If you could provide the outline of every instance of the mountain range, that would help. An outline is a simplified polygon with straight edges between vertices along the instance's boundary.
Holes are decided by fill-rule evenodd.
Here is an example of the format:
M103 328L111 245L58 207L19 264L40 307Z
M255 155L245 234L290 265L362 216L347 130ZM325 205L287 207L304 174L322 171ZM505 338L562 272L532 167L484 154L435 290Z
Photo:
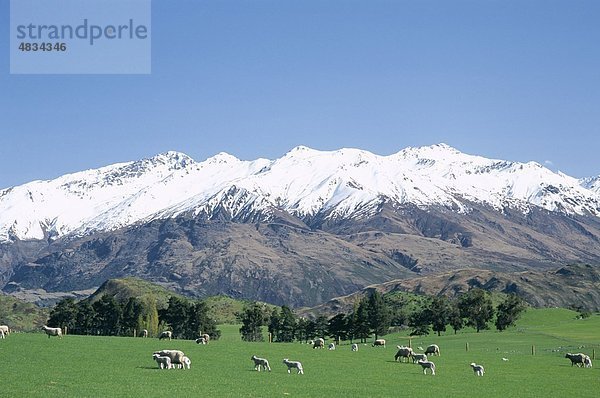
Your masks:
M158 283L186 295L198 297L219 294L296 306L317 305L337 296L349 294L375 283L470 268L504 272L543 271L574 263L600 264L600 177L580 179L550 170L535 162L520 163L465 154L445 144L406 149L385 157L354 148L320 152L300 145L277 160L260 159L245 162L223 152L200 163L180 152L168 152L143 160L121 163L0 190L0 288L9 293L37 290L52 293L91 289L111 278L135 276Z

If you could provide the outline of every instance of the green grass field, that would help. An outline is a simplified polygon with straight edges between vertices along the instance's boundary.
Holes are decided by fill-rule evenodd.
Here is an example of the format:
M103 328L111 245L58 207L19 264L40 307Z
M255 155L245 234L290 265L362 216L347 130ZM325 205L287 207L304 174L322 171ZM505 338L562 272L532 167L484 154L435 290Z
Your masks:
M302 343L245 343L240 341L238 326L222 325L223 338L203 347L190 341L111 337L66 336L61 340L36 333L14 333L0 341L0 397L84 397L117 396L129 397L200 396L229 397L394 397L398 396L469 397L600 397L600 368L587 369L572 367L563 354L568 351L600 354L600 315L582 320L575 320L575 312L560 309L528 310L517 327L505 332L485 331L478 334L468 330L455 335L450 332L440 337L432 335L412 339L413 347L436 343L441 347L441 357L432 357L437 367L437 376L424 375L419 365L394 362L395 345L408 343L407 335L395 334L386 336L388 347L382 348L360 345L359 352L351 352L349 343L343 343L336 351L315 350ZM192 359L192 368L188 370L159 370L151 358L153 350L168 349L182 349ZM305 375L288 374L281 360L286 357L303 362ZM266 357L271 362L272 372L254 372L251 355ZM470 361L483 364L486 369L485 377L475 377L469 366ZM530 352L535 344L536 356Z

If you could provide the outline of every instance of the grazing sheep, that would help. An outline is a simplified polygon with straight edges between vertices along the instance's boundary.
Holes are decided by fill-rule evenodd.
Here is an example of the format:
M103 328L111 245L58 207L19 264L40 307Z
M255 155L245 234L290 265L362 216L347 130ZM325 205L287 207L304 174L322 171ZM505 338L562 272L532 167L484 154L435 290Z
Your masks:
M148 332L147 329L143 329L140 334L140 337L145 338L149 337L148 336Z
M586 355L584 359L583 364L585 368L591 368L592 366L592 361L590 357Z
M183 364L184 364L184 359L185 355L182 351L178 350L162 350L152 353L160 356L164 356L169 357L170 360L172 365Z
M269 363L267 359L257 357L253 355L250 360L253 360L255 364L255 368L259 373L261 370L261 365L263 369L263 370L267 370L271 373L271 369Z
M336 349L335 342L334 344L333 342L328 345L328 350L334 350Z
M324 339L320 338L316 338L318 339L315 339L313 345L313 349L318 348L322 349L323 347L324 349Z
M5 339L5 334L3 330L0 330L0 339Z
M386 341L385 339L377 339L377 341L376 339L372 345L373 347L378 346L383 346L385 349Z
M510 360L509 359L504 357L503 356L502 361L506 362Z
M43 325L42 328L48 336L49 339L52 336L57 336L60 338L62 338L62 332L61 328L52 328L45 325Z
M159 340L166 339L171 340L172 338L172 332L170 331L163 331L159 336Z
M359 348L358 345L359 344L352 344L351 347L351 351L353 352L357 352Z
M475 363L471 363L470 365L472 368L476 376L483 376L485 372L484 368L482 365L478 365Z
M430 369L432 375L435 375L435 365L433 362L429 361L418 361L417 363L422 366L424 375L425 374L427 374L425 370Z
M295 368L299 371L296 373L300 374L304 374L303 369L301 362L297 361L289 361L286 357L284 360L283 358L283 363L287 366L288 370L287 371L290 375L292 367L293 368Z
M578 366L584 365L584 361L587 356L588 355L581 353L573 354L569 353L566 353L565 358L567 358L571 360L571 362L572 366L576 364Z
M188 356L183 356L182 358L182 362L181 364L177 364L177 368L182 369L190 369L191 365L191 361Z
M419 361L420 360L427 361L428 359L426 354L422 353L414 353L411 355L413 363L415 363Z
M161 356L156 353L155 352L152 356L152 357L157 363L159 368L162 369L168 369L172 368L171 359L167 356Z
M6 337L7 336L10 334L10 330L8 326L6 325L0 325L0 331L2 331Z
M425 351L425 354L429 355L430 354L440 356L440 351L439 346L435 344L432 344L428 346Z
M198 344L204 344L202 345L206 344L206 340L202 337L199 338L194 341Z
M395 361L401 360L399 361L403 363L403 358L405 358L407 363L409 359L414 353L411 347L397 346L398 350L396 354L395 355Z
M205 333L200 335L200 338L203 338L205 342L204 344L208 344L210 340L210 335Z

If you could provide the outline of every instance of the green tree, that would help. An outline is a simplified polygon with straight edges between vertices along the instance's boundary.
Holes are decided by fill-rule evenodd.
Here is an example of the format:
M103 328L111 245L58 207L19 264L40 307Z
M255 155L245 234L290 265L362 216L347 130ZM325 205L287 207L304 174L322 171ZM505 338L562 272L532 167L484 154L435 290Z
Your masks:
M220 338L221 332L217 328L216 321L209 316L209 310L207 305L204 301L200 301L190 306L190 313L188 321L188 338L194 339L201 334L209 334L212 340L216 340Z
M324 339L327 335L328 329L328 322L327 318L323 315L319 315L314 321L314 335L310 338L319 337Z
M449 315L448 322L453 329L455 334L457 334L457 331L463 328L464 324L464 320L461 316L460 310L456 301L452 301L450 305L450 310Z
M363 298L359 302L355 307L352 317L352 330L353 338L360 339L360 343L364 343L370 335L369 317L368 310L368 303L367 299Z
M139 329L147 329L149 337L156 337L159 332L159 326L160 322L156 298L153 296L147 296L142 301L142 305L143 309L141 318L142 318L139 324Z
M77 324L76 328L74 328L74 333L81 334L92 334L94 325L95 312L92 306L88 300L83 300L78 303L77 308L77 312L76 316Z
M437 333L438 336L440 336L442 332L446 332L446 325L448 325L450 321L451 310L451 306L448 300L445 296L440 296L438 297L433 297L433 298L429 306L429 314L431 326L433 331Z
M488 329L488 322L491 321L494 315L494 311L493 304L488 292L485 291L479 288L475 288L463 294L459 297L459 306L461 317L465 319L467 326L475 327L477 332L483 329Z
M409 326L413 329L410 334L411 336L415 335L420 336L424 335L428 335L430 331L430 324L431 316L429 308L425 307L418 310L412 313L409 317Z
M328 334L331 338L336 339L347 340L349 337L348 318L345 314L341 313L329 319L328 324Z
M142 304L140 303L138 299L134 297L130 297L127 302L123 309L122 322L122 326L124 334L129 336L133 335L134 330L137 330L138 326L138 321L143 310Z
M92 304L92 308L94 309L95 315L93 322L94 327L101 335L119 335L120 331L122 312L120 305L113 296L105 294L99 300Z
M167 308L159 312L159 320L168 324L175 337L184 338L188 335L188 323L190 311L191 309L188 301L179 297L171 296L169 299Z
M518 296L514 294L509 294L503 302L498 305L497 310L497 315L495 323L497 330L502 331L506 329L510 326L514 326L515 322L517 321L521 314L526 308L524 301Z
M381 293L375 290L368 298L368 302L367 309L369 321L369 326L375 335L375 339L386 334L391 323L391 316L390 311Z
M279 332L277 337L277 341L284 342L293 342L296 332L296 326L297 324L296 317L290 308L286 306L281 307L280 317Z
M58 327L62 328L67 327L69 331L77 325L76 321L77 313L77 306L73 298L65 298L57 303L50 313L50 316L48 322L48 326L53 327Z
M255 303L254 304L245 308L239 316L239 320L242 324L239 330L243 341L254 342L260 342L264 341L262 330L264 319L262 307L259 304Z
M271 335L272 341L279 341L278 338L280 330L280 325L281 321L278 309L274 307L271 313L268 327L268 331Z

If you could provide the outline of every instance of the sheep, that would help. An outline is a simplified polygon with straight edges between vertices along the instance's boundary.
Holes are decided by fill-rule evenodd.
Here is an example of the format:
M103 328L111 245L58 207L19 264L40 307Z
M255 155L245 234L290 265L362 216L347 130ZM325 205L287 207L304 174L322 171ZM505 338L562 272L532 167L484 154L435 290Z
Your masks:
M396 354L395 355L395 361L401 360L399 361L403 362L402 358L406 358L406 362L408 362L408 358L414 354L412 348L408 347L401 346L397 346L398 350Z
M159 369L171 369L172 367L171 359L167 356L161 356L156 353L155 352L152 356L153 359L157 362Z
M5 335L4 331L0 329L0 339L5 339Z
M335 342L334 344L333 342L328 345L328 350L334 350L336 349Z
M385 349L386 341L385 339L377 339L377 341L376 339L372 345L373 347L378 346L383 346Z
M159 340L166 339L171 340L172 338L172 332L170 331L163 331L159 336Z
M359 344L352 344L351 347L351 351L353 352L357 352L359 348L358 345Z
M194 341L198 344L204 344L202 345L206 344L206 340L202 337L199 338Z
M202 344L208 344L210 340L210 335L205 333L200 335L201 336L199 337L204 339L205 343Z
M435 375L435 365L433 362L429 361L418 361L417 363L422 366L424 375L425 374L427 374L425 370L430 369L432 375Z
M586 355L584 359L583 364L585 368L591 368L592 366L592 361L590 357Z
M578 353L576 354L566 353L565 358L567 358L571 360L571 362L572 366L576 364L578 366L584 365L584 361L587 356L586 354Z
M190 369L191 365L191 361L188 356L183 356L182 358L182 362L181 364L177 364L177 368L182 369Z
M148 332L147 329L142 329L140 333L140 337L145 338L149 337L148 336Z
M423 353L415 353L413 352L411 356L412 358L413 363L415 363L419 361L420 360L427 361L428 359L427 355Z
M5 334L3 335L8 336L10 334L10 330L8 326L6 325L0 325L0 330Z
M303 369L301 362L297 361L289 361L286 357L284 360L283 358L283 363L287 366L288 370L287 369L288 374L291 374L291 369L294 368L295 368L299 371L296 373L300 374L304 374Z
M43 325L42 328L48 336L49 339L52 336L57 336L60 338L62 338L62 332L61 328L52 328L45 325Z
M263 370L267 370L271 373L271 369L269 363L267 359L256 357L254 354L251 358L251 360L253 360L255 364L255 369L259 372L261 371L261 367L262 365Z
M470 365L472 368L476 376L483 376L485 372L484 368L482 365L478 365L475 363L471 363Z
M318 348L322 349L323 347L324 349L324 339L320 338L316 338L318 339L315 339L313 345L313 349Z
M159 356L164 356L169 357L170 360L172 365L180 364L184 364L184 359L185 355L182 351L178 350L161 350L153 353L153 354L157 354Z
M432 344L428 346L425 351L425 354L429 355L430 354L440 356L440 351L439 346L435 344Z

